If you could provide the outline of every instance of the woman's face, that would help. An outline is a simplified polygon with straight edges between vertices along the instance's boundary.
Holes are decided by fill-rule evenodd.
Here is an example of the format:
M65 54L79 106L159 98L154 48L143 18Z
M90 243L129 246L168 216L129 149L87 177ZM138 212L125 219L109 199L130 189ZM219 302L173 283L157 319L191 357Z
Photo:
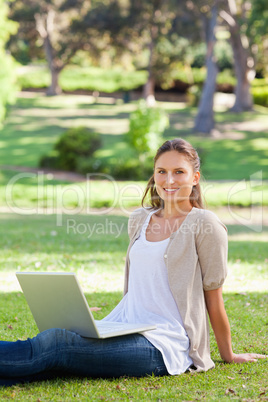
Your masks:
M189 197L192 191L192 187L199 183L200 173L198 172L194 172L192 166L188 161L184 155L174 150L163 153L158 159L155 164L154 174L154 178L157 192L161 199L166 203L174 203L189 202Z

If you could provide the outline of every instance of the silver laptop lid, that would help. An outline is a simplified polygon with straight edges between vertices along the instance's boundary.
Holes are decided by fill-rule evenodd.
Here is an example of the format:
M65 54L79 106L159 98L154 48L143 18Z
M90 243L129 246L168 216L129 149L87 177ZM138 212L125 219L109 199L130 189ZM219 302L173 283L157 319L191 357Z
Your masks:
M99 334L94 321L93 317L81 288L74 273L28 272L17 272L16 275L37 325L40 332L50 328L60 328L69 330L78 333L82 336L89 337L98 338Z

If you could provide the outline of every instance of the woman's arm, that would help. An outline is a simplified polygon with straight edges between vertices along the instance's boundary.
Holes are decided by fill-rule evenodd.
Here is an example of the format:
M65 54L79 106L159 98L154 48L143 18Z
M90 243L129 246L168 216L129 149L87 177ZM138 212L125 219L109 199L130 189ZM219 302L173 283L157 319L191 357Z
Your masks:
M257 361L258 358L264 358L267 356L253 353L239 354L234 354L232 350L231 335L230 327L228 318L226 313L222 296L222 289L221 287L215 290L206 291L204 292L206 304L210 320L215 336L219 350L221 356L224 361L228 363L234 362L235 363L252 362Z

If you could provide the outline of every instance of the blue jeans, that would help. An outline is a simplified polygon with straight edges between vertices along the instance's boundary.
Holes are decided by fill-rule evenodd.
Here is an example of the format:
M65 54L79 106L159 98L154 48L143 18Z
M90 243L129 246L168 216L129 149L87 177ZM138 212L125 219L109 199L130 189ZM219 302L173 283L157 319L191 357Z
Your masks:
M0 386L6 386L25 382L49 379L58 376L65 376L70 375L107 378L112 377L128 376L139 377L153 374L157 376L168 375L161 353L141 334L136 334L110 338L104 340L88 338L84 338L77 334L66 330L58 329L50 329L38 334L35 338L14 342L0 341Z

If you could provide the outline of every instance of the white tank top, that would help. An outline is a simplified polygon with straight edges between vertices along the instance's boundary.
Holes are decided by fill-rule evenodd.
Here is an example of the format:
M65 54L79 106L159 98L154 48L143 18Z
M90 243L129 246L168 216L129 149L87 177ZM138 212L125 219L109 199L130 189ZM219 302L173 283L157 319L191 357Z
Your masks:
M168 280L167 269L164 260L164 255L169 239L156 242L147 241L146 236L146 229L151 217L155 210L148 217L143 226L140 236L135 242L130 251L130 271L128 292L116 307L104 320L109 321L157 324L157 329L153 331L147 331L142 334L161 352L167 369L170 375L180 374L186 371L193 362L189 355L189 339L183 325L182 320L169 286Z

